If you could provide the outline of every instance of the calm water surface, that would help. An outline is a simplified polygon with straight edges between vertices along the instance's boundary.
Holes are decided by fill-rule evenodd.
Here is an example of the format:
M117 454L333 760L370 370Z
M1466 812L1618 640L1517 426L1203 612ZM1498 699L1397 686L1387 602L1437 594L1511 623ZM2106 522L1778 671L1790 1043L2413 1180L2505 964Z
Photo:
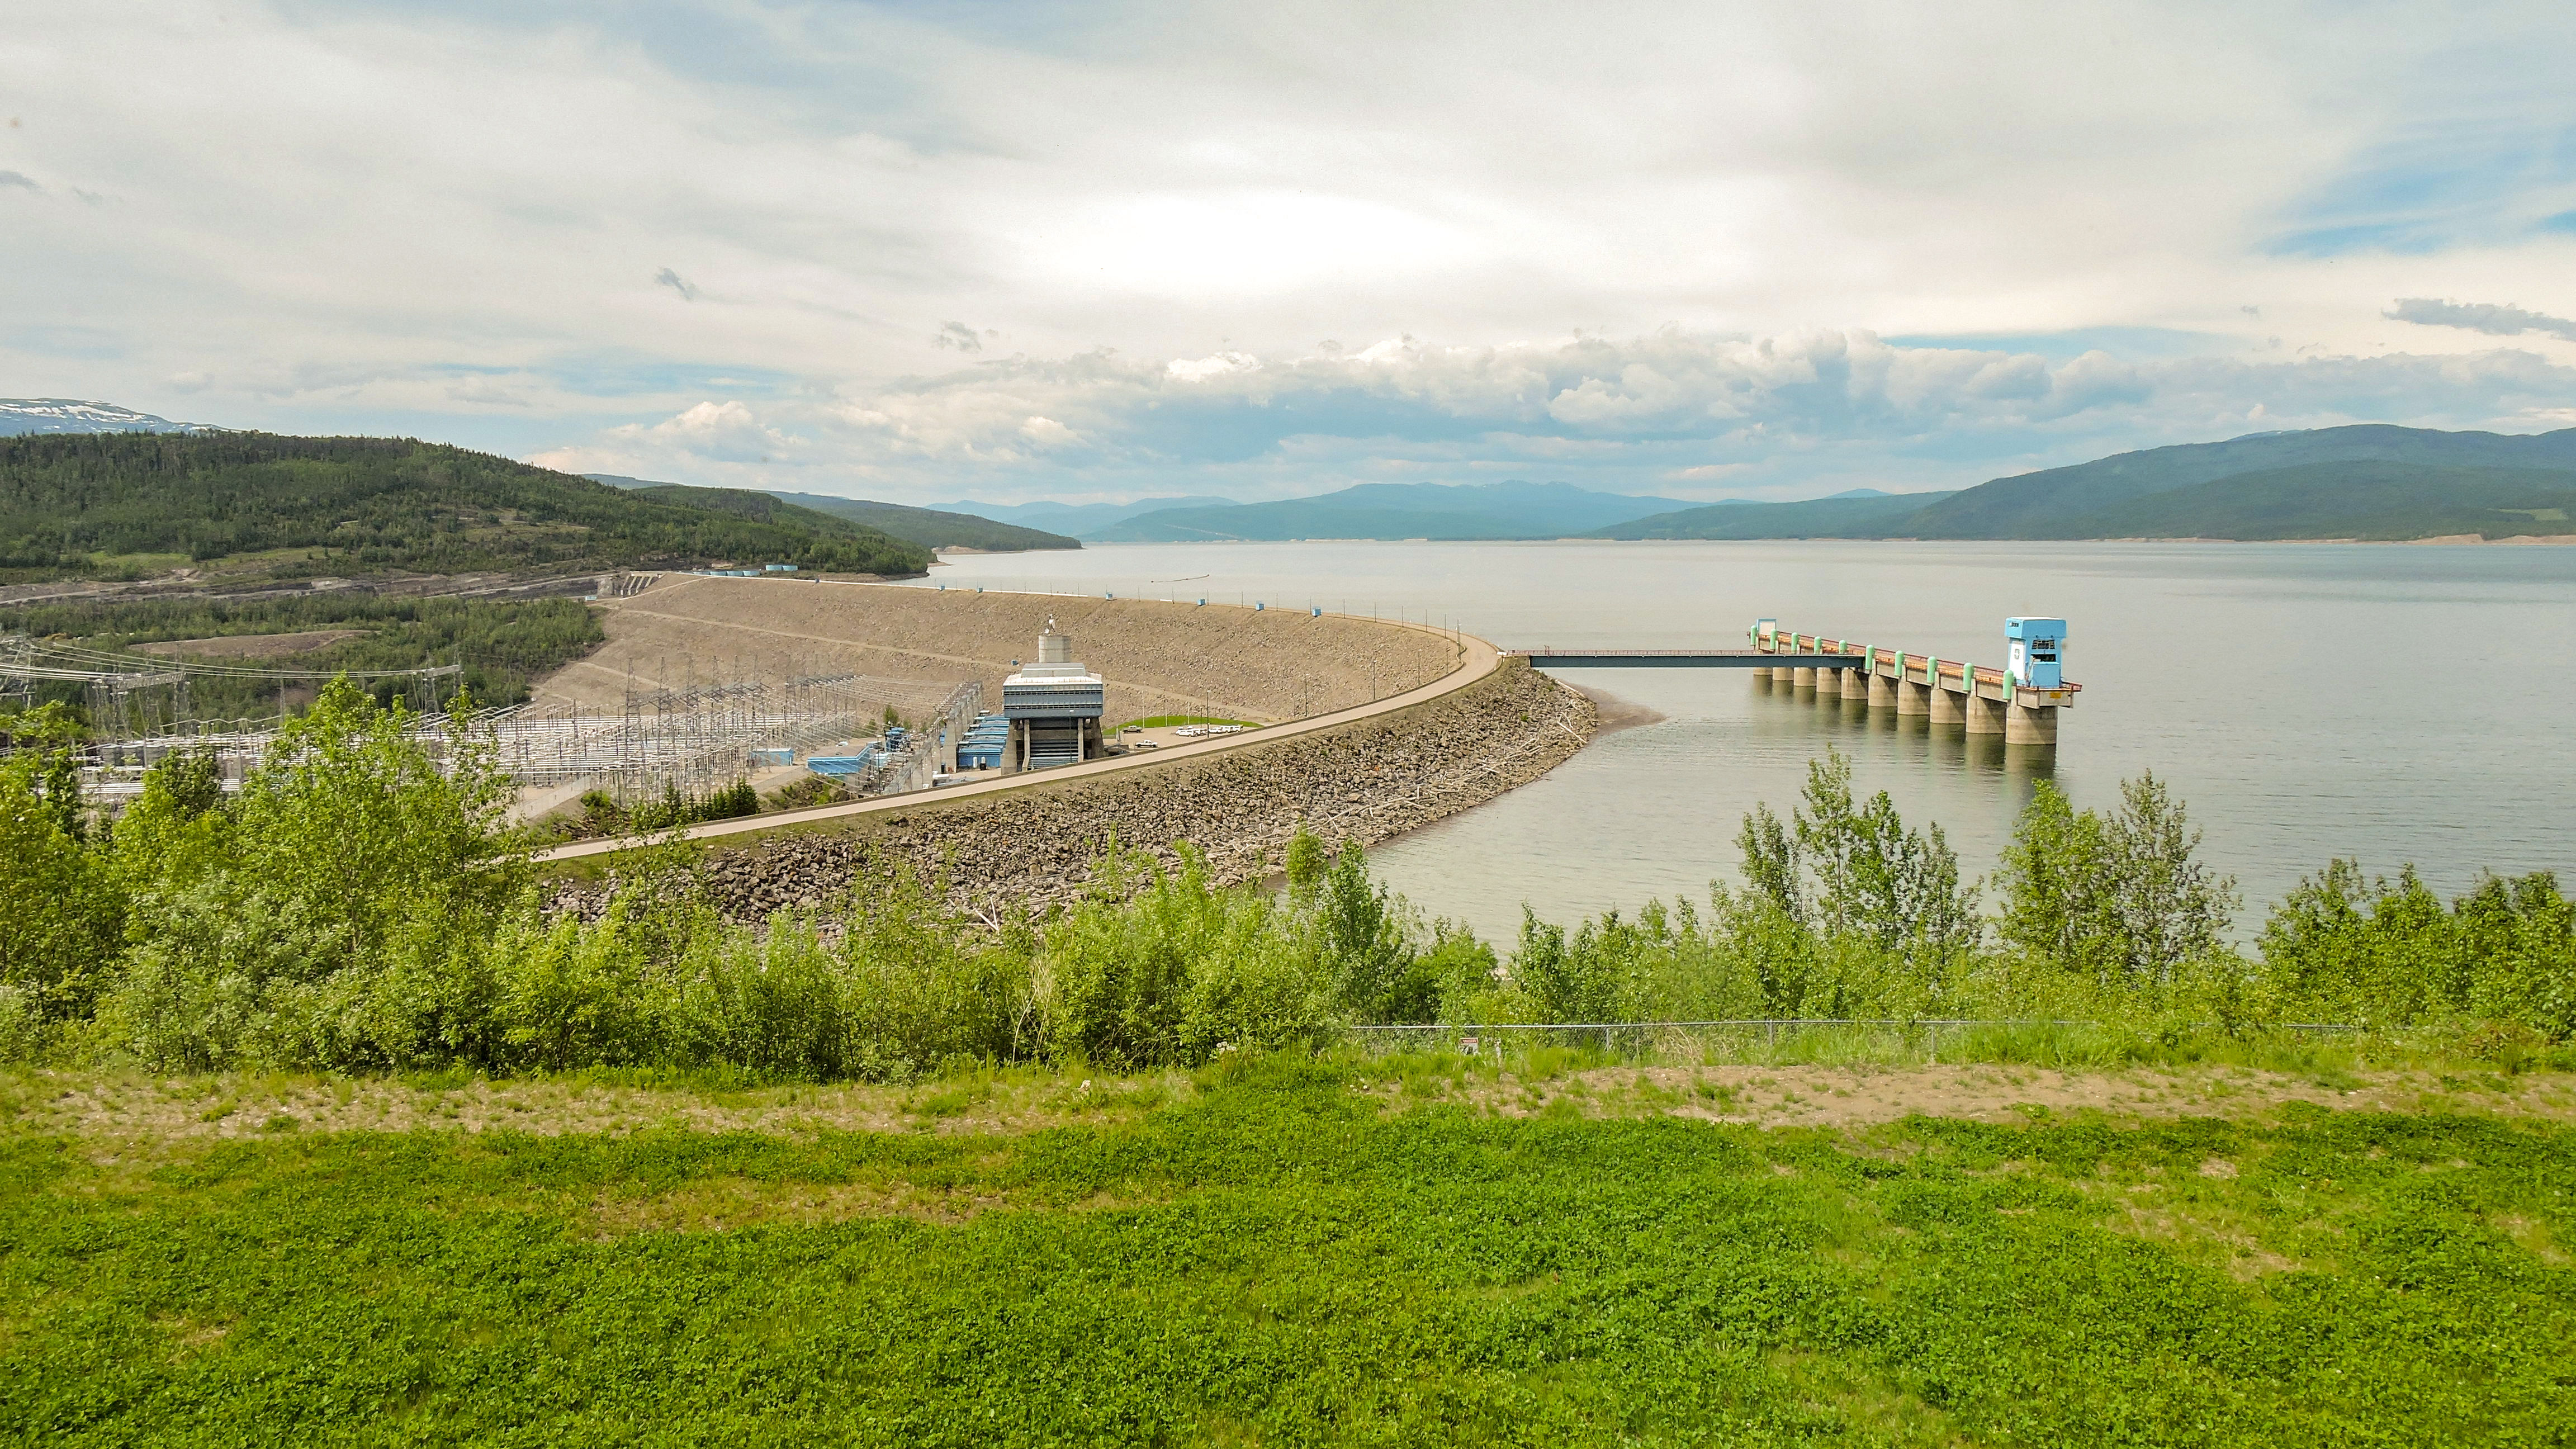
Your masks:
M965 556L936 571L936 582L1127 596L1195 597L1447 620L1503 646L1667 648L1740 645L1750 620L2000 666L2002 619L2016 613L2069 619L2068 676L2086 686L2051 759L1764 691L1742 670L1590 670L1562 677L1661 712L1664 721L1604 737L1542 781L1381 848L1374 859L1389 880L1418 903L1495 935L1515 932L1522 903L1556 920L1704 890L1712 878L1734 879L1734 837L1744 813L1765 800L1786 815L1812 758L1835 746L1852 756L1862 788L1889 790L1909 821L1940 821L1971 873L1989 871L2036 774L2050 776L2081 805L2116 806L2120 780L2151 769L2187 801L2210 858L2240 879L2249 917L2333 856L2389 872L2410 861L2447 892L2487 870L2576 869L2576 549L2436 546L1835 543L1570 543L1348 543L1096 546L1074 553Z

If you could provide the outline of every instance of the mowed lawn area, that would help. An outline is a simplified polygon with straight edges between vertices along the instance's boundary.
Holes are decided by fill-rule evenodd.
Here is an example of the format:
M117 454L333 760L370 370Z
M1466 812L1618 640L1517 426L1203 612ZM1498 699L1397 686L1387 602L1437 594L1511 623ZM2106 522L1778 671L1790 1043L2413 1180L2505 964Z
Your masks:
M119 1140L13 1126L0 1166L0 1429L24 1443L1658 1444L2567 1444L2576 1424L2576 1130L2545 1119L2343 1111L2292 1101L2246 1117L2070 1118L2037 1107L2010 1124L1933 1119L1769 1129L1566 1100L1524 1116L1440 1087L1380 1091L1369 1067L1280 1060L1203 1073L1181 1091L1097 1087L1131 1104L1027 1129L961 1128L954 1103L897 1130L527 1132L278 1130L234 1140Z

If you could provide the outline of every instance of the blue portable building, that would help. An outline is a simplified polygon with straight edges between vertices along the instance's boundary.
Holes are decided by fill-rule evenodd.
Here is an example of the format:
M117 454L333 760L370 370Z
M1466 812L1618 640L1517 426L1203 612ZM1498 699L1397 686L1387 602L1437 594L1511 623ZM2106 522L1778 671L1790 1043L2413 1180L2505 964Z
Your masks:
M2006 620L2007 652L2007 673L2015 684L2042 689L2057 689L2063 686L2062 659L2067 623L2062 618L2012 617Z

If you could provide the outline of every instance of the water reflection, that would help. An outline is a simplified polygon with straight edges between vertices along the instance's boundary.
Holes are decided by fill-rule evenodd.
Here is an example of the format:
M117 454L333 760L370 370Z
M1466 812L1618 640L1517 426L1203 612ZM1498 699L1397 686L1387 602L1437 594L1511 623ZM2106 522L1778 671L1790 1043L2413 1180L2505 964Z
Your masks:
M2005 782L2016 807L2030 799L2035 781L2055 779L2058 752L2054 746L2009 745L2001 735L1969 734L1963 724L1935 724L1928 715L1905 715L1888 706L1871 707L1865 698L1845 697L1837 687L1799 685L1787 679L1755 679L1749 688L1757 721L1765 733L1786 742L1812 740L1814 753L1829 745L1857 756L1910 759L1951 774Z

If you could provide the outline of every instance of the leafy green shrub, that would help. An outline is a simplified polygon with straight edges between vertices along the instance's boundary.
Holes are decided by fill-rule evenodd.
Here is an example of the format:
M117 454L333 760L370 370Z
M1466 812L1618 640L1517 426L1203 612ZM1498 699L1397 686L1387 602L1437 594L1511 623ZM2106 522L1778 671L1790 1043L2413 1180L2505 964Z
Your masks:
M1222 1043L1240 1048L1281 1046L1310 1036L1326 1021L1332 982L1293 908L1252 892L1220 890L1209 883L1204 858L1185 849L1180 869L1167 873L1147 860L1107 859L1102 888L1045 929L1045 955L1050 978L1049 1012L1055 1045L1088 1061L1118 1067L1201 1062ZM1301 888L1311 891L1320 884L1320 871Z
M91 1011L117 953L123 918L122 893L101 854L92 849L80 810L77 770L68 750L25 752L0 760L0 984L10 992L10 1010L31 1022L57 1022L85 1017Z
M334 681L307 716L291 722L229 807L207 803L203 762L180 755L156 768L128 826L134 854L122 864L130 898L126 978L100 1012L109 1034L155 1065L209 1066L241 1061L330 1068L395 1066L442 1052L454 995L440 979L463 942L468 948L492 934L525 874L498 827L511 787L466 725L472 703L461 696L448 724L446 769L410 731L415 719L399 708L386 710L345 681Z
M2266 924L2260 941L2265 965L2286 1005L2299 1013L2404 1027L2454 1018L2516 1023L2554 1040L2576 1038L2576 910L2547 871L2508 880L2490 875L2447 908L2408 866L2393 882L2383 877L2365 882L2355 861L2338 860L2294 889Z
M899 870L859 882L852 894L836 957L849 982L845 1008L848 1027L837 1072L852 1076L895 1080L926 1073L951 1060L1013 1061L1035 1058L1046 1045L1035 939L1024 922L1012 921L993 934L942 909L909 871Z

